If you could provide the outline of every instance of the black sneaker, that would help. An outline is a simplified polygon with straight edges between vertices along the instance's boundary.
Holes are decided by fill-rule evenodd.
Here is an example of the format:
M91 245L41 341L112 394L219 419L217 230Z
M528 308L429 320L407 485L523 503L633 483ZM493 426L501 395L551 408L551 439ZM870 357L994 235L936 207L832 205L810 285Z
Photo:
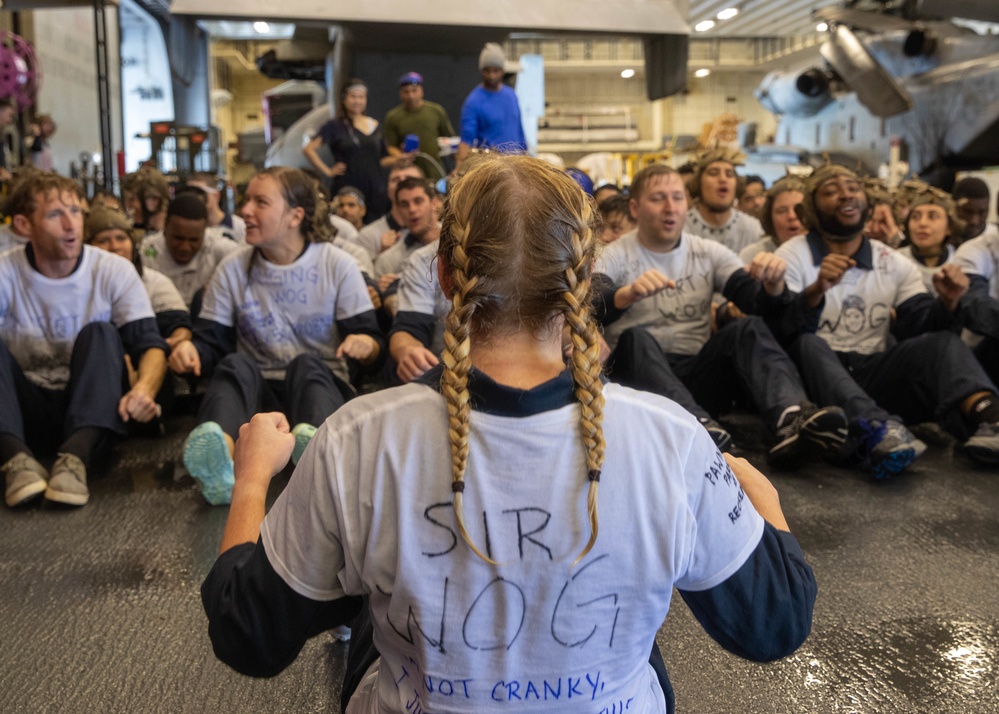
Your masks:
M990 464L999 464L999 423L982 423L971 437L965 442L964 447L970 456L981 463Z
M733 447L731 434L715 420L708 418L703 418L698 420L707 431L719 450L723 452L729 450Z
M824 452L834 454L839 452L846 440L848 429L848 422L845 412L837 406L819 408L810 403L804 403L797 409L785 413L776 431L776 440L769 452L768 457L772 463L784 463L801 454L806 447L814 447Z
M885 479L903 471L927 449L926 444L917 438L901 423L895 420L879 421L868 421L862 419L857 422L863 436L861 447L861 455L867 468L872 472L876 479Z

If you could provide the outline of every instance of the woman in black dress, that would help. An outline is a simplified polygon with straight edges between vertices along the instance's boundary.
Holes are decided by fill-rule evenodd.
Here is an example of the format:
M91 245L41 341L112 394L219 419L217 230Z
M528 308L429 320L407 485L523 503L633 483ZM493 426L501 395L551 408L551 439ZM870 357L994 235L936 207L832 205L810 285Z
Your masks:
M367 88L362 80L351 78L342 89L336 118L324 124L302 151L315 168L332 181L332 193L345 186L352 186L364 192L368 216L373 220L387 212L390 208L386 190L386 181L382 166L391 163L393 159L387 153L378 121L366 115ZM323 142L327 145L334 159L333 167L326 164L318 152Z

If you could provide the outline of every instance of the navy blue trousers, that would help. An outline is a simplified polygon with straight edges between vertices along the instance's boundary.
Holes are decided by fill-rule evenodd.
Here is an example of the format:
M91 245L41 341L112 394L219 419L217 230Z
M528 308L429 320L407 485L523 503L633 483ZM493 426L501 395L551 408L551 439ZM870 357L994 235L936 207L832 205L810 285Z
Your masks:
M41 453L55 453L70 435L84 427L96 427L125 436L127 430L117 411L119 402L127 389L124 346L117 328L110 323L94 322L83 327L75 340L70 361L70 379L65 389L48 389L30 381L0 339L0 421L0 433L8 434L24 442L34 451Z
M881 420L898 418L907 423L935 421L963 442L971 434L959 409L961 402L970 395L982 391L995 392L996 388L970 349L954 334L947 332L931 332L902 342L883 352L870 355L834 352L822 338L813 334L800 335L789 347L789 352L798 364L808 389L821 404L842 406L852 422L859 418Z
M700 420L728 412L739 393L747 393L770 429L775 429L781 413L788 407L807 400L805 388L794 364L759 317L746 317L732 322L710 337L697 355L666 355L644 328L632 328L623 332L607 363L607 373L610 379L630 387L663 395L675 401Z
M235 353L225 357L216 368L199 410L199 422L214 421L234 440L238 437L239 428L257 413L267 411L282 411L292 426L304 422L318 427L353 394L352 388L337 378L317 356L309 354L299 355L287 366L285 380L266 380L257 364L245 354Z

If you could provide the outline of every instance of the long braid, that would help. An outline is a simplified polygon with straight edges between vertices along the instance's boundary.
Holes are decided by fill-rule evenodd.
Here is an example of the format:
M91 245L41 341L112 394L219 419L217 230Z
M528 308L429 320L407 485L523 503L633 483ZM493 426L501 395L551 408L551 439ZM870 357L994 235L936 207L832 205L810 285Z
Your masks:
M468 277L468 258L464 248L469 230L466 216L466 222L454 226L454 248L450 255L453 285L452 308L445 319L444 350L442 354L443 370L441 385L448 411L448 432L452 457L452 504L456 522L460 535L474 553L487 562L496 565L496 561L486 556L473 542L466 529L463 510L464 477L467 465L469 432L470 400L468 381L471 366L470 349L470 324L475 304L467 299L477 283L477 277Z
M591 551L598 536L599 524L597 503L599 480L604 458L605 444L602 426L604 401L600 377L601 367L599 360L599 338L595 323L591 317L589 294L590 286L589 276L594 238L589 219L591 208L587 202L583 211L584 229L572 236L574 264L566 270L567 290L563 295L568 308L565 317L570 329L573 346L571 364L576 396L580 406L580 426L586 454L588 479L587 510L590 523L590 539L573 563L573 567Z
M521 157L494 157L477 163L455 184L443 207L439 256L446 271L453 306L445 320L441 388L446 404L452 460L452 504L458 532L475 554L490 564L499 565L473 543L464 524L463 497L469 452L471 341L509 330L520 335L528 331L542 339L548 339L555 317L564 317L574 346L571 364L575 396L580 405L580 432L586 454L588 484L587 511L590 527L590 538L572 566L581 561L594 547L599 531L597 500L605 447L602 425L604 402L600 379L599 338L589 307L590 276L596 239L593 233L593 211L576 184L563 174L537 160Z

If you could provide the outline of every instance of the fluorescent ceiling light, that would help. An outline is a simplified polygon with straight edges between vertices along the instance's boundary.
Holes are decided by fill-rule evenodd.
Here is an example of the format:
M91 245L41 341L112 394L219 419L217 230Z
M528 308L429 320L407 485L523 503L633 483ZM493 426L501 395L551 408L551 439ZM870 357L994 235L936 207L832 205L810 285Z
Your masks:
M711 73L710 69L702 68L695 71L695 77L702 78L709 76Z
M269 32L270 28L269 23L262 21L258 21L253 23L253 27L256 32L262 34Z
M734 7L730 7L721 11L717 15L717 20L727 20L733 18L739 14L739 9Z
M714 20L706 20L696 24L694 28L696 32L704 32L709 30L713 28L716 24Z
M634 69L629 68L621 71L621 77L627 79L634 77L635 73Z

